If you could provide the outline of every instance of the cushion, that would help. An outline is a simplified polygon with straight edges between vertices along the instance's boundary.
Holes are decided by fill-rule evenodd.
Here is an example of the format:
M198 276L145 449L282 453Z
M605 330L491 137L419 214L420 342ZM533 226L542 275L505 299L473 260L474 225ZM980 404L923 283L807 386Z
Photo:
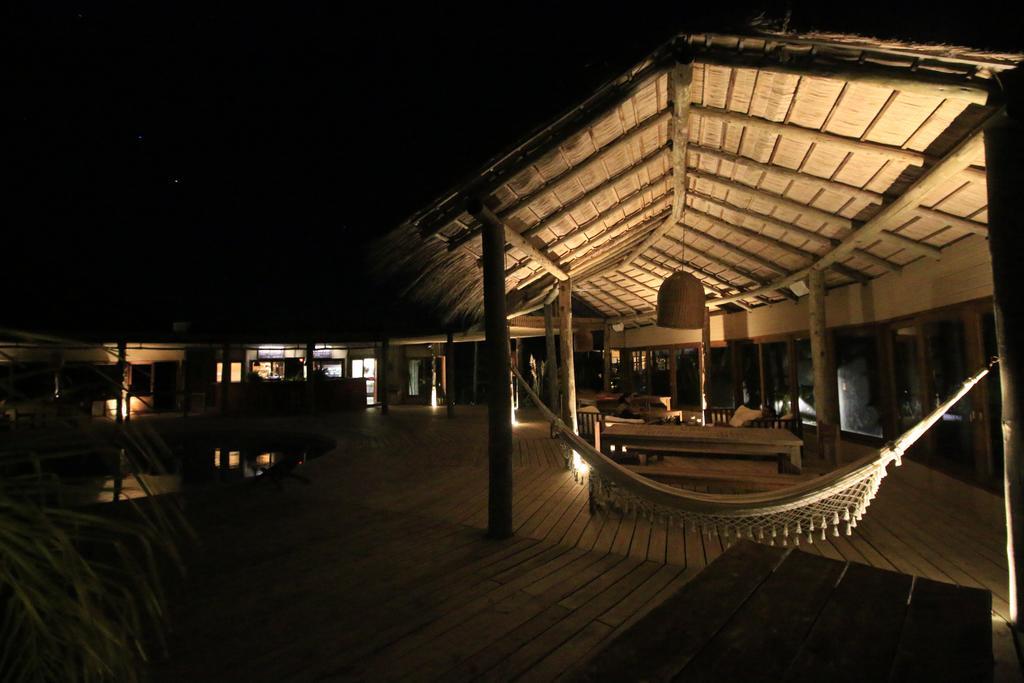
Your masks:
M761 418L761 411L741 405L735 411L732 417L729 421L729 425L735 427L742 427L748 422L752 420Z
M596 406L592 405L586 405L579 409L578 413L599 413L600 412Z
M605 421L606 424L616 423L637 424L645 424L645 420L641 418L628 418L613 416L606 416Z

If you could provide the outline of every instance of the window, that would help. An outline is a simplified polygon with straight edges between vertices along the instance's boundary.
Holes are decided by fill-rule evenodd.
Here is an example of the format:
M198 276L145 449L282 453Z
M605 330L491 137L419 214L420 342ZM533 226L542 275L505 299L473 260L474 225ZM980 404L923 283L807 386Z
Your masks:
M651 387L653 395L662 396L671 396L670 359L668 349L656 349L651 352Z
M648 393L647 370L647 351L638 350L632 352L630 356L632 371L632 391L639 394L643 395Z
M725 347L717 348L713 347L710 351L710 366L708 372L708 385L707 390L709 407L730 408L735 408L735 397L732 373L731 353L729 348Z
M130 391L132 395L139 396L149 396L152 392L152 365L148 364L132 364L130 372Z
M836 357L840 420L841 429L852 433L881 438L883 434L880 416L878 365L876 341L873 332L868 334L858 333L839 333L836 338Z
M797 361L798 409L802 424L812 426L816 425L816 416L814 404L814 384L813 365L810 342L809 338L794 341Z
M765 409L768 414L782 416L792 412L791 408L789 370L789 354L786 342L764 343L761 348L764 375Z
M621 362L621 352L615 348L610 351L610 367L609 388L613 391L622 391Z
M230 382L242 382L242 362L232 362L230 365ZM216 367L216 382L219 383L222 381L223 369L223 365L221 362L217 362Z
M700 368L699 348L688 347L676 350L676 384L678 405L682 406L699 408L701 404L700 385Z
M749 341L737 341L740 363L741 396L743 405L753 408L760 408L762 404L759 361L757 345Z

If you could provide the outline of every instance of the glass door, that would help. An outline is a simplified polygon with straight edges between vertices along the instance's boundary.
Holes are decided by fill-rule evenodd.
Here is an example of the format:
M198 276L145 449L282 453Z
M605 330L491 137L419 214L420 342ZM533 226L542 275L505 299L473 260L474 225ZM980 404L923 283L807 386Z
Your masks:
M891 330L891 336L893 355L892 369L893 373L896 416L896 430L898 436L923 419L922 389L917 336L917 328L913 326L904 326Z
M958 319L941 319L924 322L921 327L924 343L926 378L928 391L926 412L932 410L955 390L968 374L966 360L964 323ZM971 395L968 394L951 408L933 428L930 442L933 454L953 464L974 469L974 454L971 421Z

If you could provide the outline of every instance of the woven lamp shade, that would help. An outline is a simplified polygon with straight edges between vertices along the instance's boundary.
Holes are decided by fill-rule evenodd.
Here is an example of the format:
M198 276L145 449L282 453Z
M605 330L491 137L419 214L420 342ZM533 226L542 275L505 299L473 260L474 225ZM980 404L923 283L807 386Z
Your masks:
M699 329L703 327L705 303L704 287L692 274L681 271L672 275L663 282L658 292L657 303L657 326L680 329Z
M590 352L594 350L594 340L592 332L585 330L575 330L573 336L573 346L575 352Z

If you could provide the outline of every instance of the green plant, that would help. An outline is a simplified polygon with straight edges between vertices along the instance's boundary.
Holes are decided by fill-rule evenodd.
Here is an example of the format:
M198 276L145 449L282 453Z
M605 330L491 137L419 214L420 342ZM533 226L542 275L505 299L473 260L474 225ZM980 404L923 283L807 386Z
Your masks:
M13 432L0 441L0 681L138 681L153 652L162 650L166 603L161 581L169 571L182 571L175 541L189 531L173 496L152 497L143 473L163 472L163 462L170 455L164 442L143 424L116 425L72 419L57 419L40 428ZM139 498L102 503L96 501L117 499L122 476L134 476L144 495ZM8 407L47 400L20 396L13 381L2 386ZM82 476L83 464L93 467L106 462L109 477Z

